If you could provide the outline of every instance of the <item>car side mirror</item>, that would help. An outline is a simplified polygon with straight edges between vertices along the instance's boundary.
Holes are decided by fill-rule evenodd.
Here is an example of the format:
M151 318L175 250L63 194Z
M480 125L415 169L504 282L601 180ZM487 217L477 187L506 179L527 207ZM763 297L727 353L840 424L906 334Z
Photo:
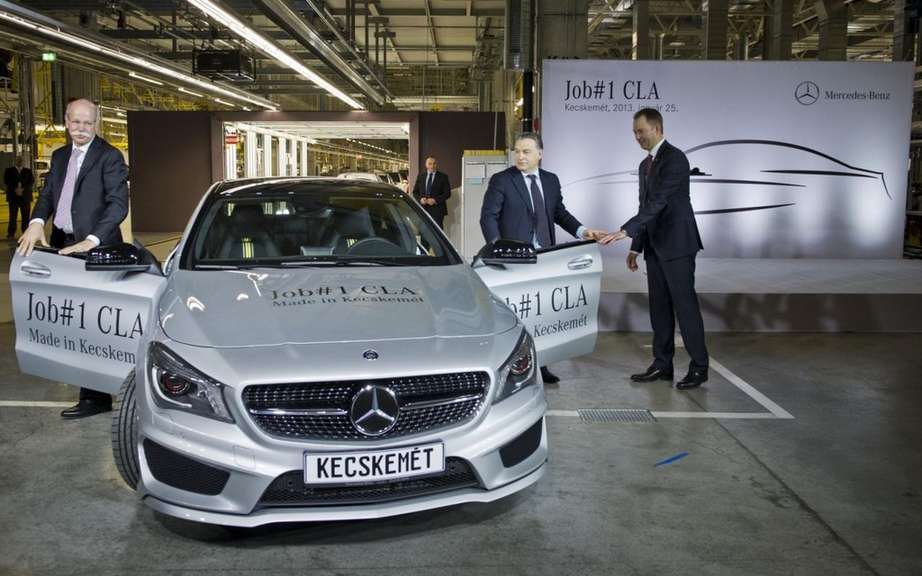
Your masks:
M530 243L507 239L499 239L486 245L481 249L478 255L485 265L521 264L533 264L537 263L537 257L535 247Z
M85 269L89 271L97 270L106 271L148 271L150 264L143 263L143 257L141 252L136 246L127 243L115 244L117 245L97 246L86 253Z

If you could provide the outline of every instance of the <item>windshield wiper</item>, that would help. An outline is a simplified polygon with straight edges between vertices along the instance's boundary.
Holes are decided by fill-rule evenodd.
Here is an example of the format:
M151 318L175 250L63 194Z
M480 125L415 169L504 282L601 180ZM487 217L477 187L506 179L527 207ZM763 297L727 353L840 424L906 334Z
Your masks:
M194 269L209 270L247 270L259 268L278 268L279 264L252 264L230 265L204 264L196 264Z
M361 265L394 266L401 266L391 260L358 258L354 259L331 260L306 260L283 262L280 264L284 267L299 267L322 266L338 266Z

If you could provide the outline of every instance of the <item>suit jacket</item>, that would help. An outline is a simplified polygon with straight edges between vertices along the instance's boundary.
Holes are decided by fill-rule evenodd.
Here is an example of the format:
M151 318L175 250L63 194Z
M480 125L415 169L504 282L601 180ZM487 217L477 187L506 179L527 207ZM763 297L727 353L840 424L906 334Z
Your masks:
M482 205L480 222L483 235L488 243L500 238L517 240L530 243L534 241L537 219L532 208L531 196L521 172L517 167L513 166L491 177ZM555 223L575 237L581 225L580 221L568 212L563 202L560 183L556 175L542 169L539 173L552 244L556 244L555 231Z
M71 212L75 239L82 240L92 233L99 239L103 245L122 242L119 225L128 214L128 171L121 152L97 135L87 151L76 180ZM54 217L61 194L72 149L72 143L56 150L52 155L50 169L31 216L47 221Z
M4 184L8 203L15 195L16 187L21 185L24 197L31 201L31 195L34 184L34 176L32 171L28 168L24 167L18 171L14 165L5 170L4 175Z
M429 213L443 217L447 214L447 201L451 194L451 186L447 175L437 170L434 175L430 191L430 196L436 200L436 204L433 206L426 205L422 207ZM422 171L417 178L412 191L413 197L418 201L425 196L426 188L427 171Z
M663 260L670 260L694 254L703 248L690 199L690 168L685 154L668 142L663 142L653 163L651 175L646 177L646 159L639 165L639 213L620 227L632 238L631 250L641 252L650 247L656 252L657 257Z

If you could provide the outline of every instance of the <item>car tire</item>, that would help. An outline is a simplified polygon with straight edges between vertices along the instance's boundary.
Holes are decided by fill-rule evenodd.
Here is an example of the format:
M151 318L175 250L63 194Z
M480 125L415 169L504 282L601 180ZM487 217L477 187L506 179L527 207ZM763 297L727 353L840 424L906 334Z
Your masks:
M113 415L111 431L113 455L118 472L127 485L134 490L137 486L140 474L138 458L138 418L135 397L135 374L133 370L123 384L116 398L113 408Z

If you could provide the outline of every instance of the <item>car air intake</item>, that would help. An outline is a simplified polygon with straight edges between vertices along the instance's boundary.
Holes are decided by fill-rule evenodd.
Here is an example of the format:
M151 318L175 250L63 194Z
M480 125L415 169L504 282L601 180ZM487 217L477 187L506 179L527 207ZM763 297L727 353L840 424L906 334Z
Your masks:
M204 464L168 449L148 439L144 439L143 445L147 463L152 474L159 481L165 484L179 489L206 495L217 495L222 492L230 476L228 472Z
M509 443L500 448L500 456L505 468L510 468L524 461L536 451L540 445L542 439L543 429L543 419L539 419L536 423Z

